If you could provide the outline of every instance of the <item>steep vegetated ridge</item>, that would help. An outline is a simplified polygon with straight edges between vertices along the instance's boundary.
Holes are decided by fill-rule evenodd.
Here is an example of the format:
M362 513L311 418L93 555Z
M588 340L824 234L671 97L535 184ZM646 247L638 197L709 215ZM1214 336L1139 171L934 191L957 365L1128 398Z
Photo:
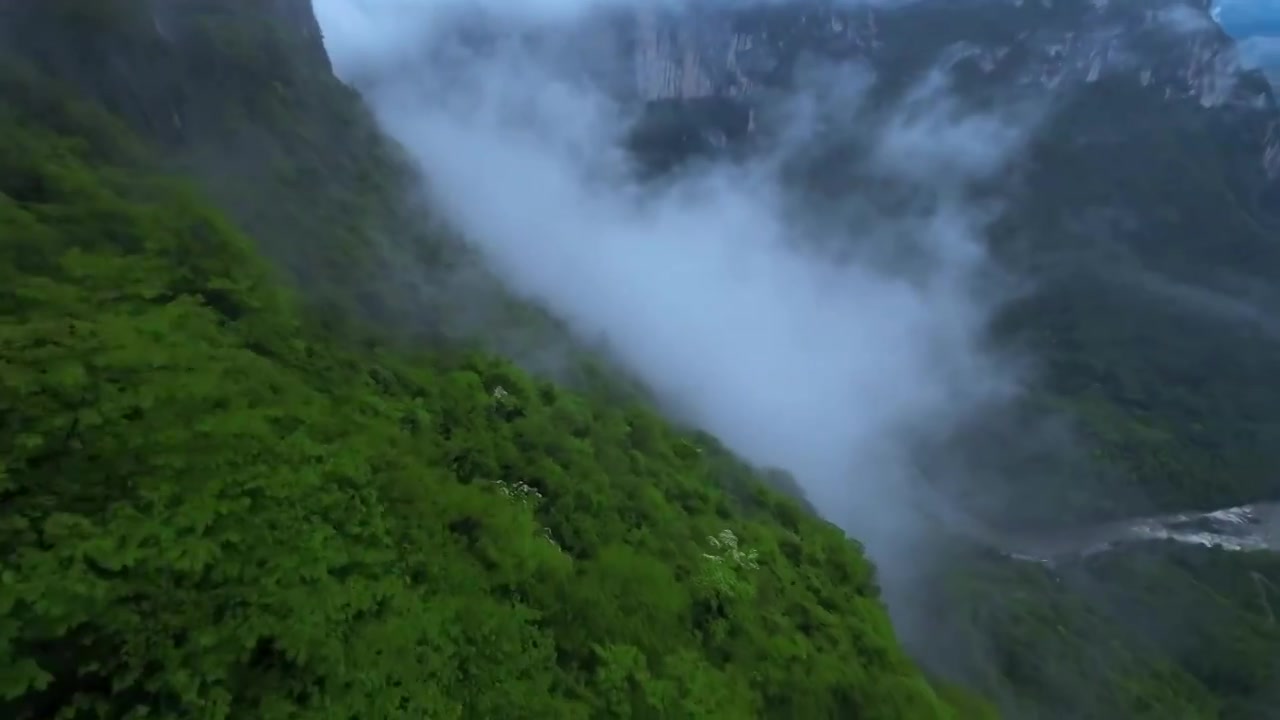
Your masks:
M157 3L118 0L90 3L54 0L36 9L26 2L0 8L7 48L111 114L154 148L168 170L198 179L203 191L237 222L288 280L306 288L304 300L331 330L353 337L368 336L370 326L394 330L397 338L434 340L461 332L453 318L465 315L468 322L492 321L513 311L523 323L531 320L527 309L510 310L500 292L477 279L471 283L467 312L461 312L442 280L469 260L462 247L413 202L415 179L399 150L385 141L355 91L335 81L311 4L294 0Z
M355 340L375 338L405 345L471 342L475 326L501 327L502 349L521 352L544 343L565 344L563 329L540 309L515 301L477 264L469 252L420 205L416 176L400 149L386 142L354 90L336 81L310 3L293 0L163 3L112 0L88 5L70 0L54 0L35 12L21 4L3 8L8 46L105 108L155 147L168 170L198 179L202 190L243 228L286 280L306 289L301 299L328 330ZM566 377L595 383L600 363L585 357Z
M332 77L308 0L49 0L0 6L0 496L0 717L365 717L978 718L994 712L973 695L926 679L898 645L861 549L703 435L676 431L644 406L559 388L494 357L440 346L450 319L474 310L469 299L431 292L431 271L466 261L461 249L407 202L414 179L351 91ZM1075 498L1082 518L1153 506L1216 505L1266 496L1270 419L1269 292L1268 93L1206 94L1203 81L1180 81L1187 57L1216 58L1229 43L1172 39L1160 69L1092 73L1092 44L1035 54L1104 20L1125 23L1167 5L927 3L900 11L777 8L698 21L756 49L733 56L752 87L740 92L672 76L671 47L684 48L680 68L724 67L714 44L650 44L641 98L660 101L671 131L648 137L667 162L758 133L752 94L786 79L787 57L826 48L839 57L875 57L889 92L966 36L980 51L963 53L980 101L1009 78L1036 83L1051 68L1079 87L1032 156L1025 196L996 235L1003 258L1044 281L1009 314L1007 334L1049 360L1041 402L1080 418L1113 473L1072 476L1127 479L1146 503L1098 508L1084 491ZM946 590L924 598L937 622L914 649L1004 705L1010 718L1265 718L1279 706L1280 636L1272 610L1280 569L1274 556L1150 545L1044 568L957 545ZM368 327L435 343L429 353L387 347ZM987 468L986 445L964 442L965 461ZM503 318L543 320L498 298ZM682 123L691 99L700 118L692 135ZM1244 302L1258 324L1232 322ZM1031 458L1045 474L1062 458ZM816 174L828 191L847 178ZM1012 480L1034 472L994 467Z
M491 356L451 353L409 355L352 339L323 322L335 307L379 318L376 282L389 252L438 252L448 244L390 231L406 187L392 146L374 131L356 97L330 75L307 2L73 2L5 4L0 63L0 308L0 716L28 720L56 717L361 718L787 717L941 718L986 716L982 702L929 683L896 643L869 564L854 541L761 484L761 477L705 437L677 432L647 409L559 389Z

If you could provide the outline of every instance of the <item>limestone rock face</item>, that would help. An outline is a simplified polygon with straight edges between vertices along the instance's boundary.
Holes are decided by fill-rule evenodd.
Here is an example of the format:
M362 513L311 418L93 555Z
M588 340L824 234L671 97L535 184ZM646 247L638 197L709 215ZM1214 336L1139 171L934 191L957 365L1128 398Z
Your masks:
M1216 22L1210 0L1142 0L1120 3L1103 0L977 0L967 3L921 0L881 8L815 0L729 7L719 2L694 3L680 12L652 9L613 14L611 47L614 61L627 68L610 80L617 95L646 102L724 99L742 103L752 115L762 91L789 85L802 63L861 63L891 81L941 64L964 76L972 87L998 91L1045 90L1064 98L1090 97L1089 86L1116 87L1152 109L1168 103L1220 110L1215 120L1231 124L1268 179L1280 176L1280 115L1271 86L1260 72L1243 69L1235 43ZM1102 127L1081 132L1097 135L1114 131Z

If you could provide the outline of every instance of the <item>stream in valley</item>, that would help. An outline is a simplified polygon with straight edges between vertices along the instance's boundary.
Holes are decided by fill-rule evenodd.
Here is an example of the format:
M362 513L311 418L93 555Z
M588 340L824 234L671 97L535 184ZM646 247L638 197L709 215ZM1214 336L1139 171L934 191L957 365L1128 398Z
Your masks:
M1184 513L1146 517L1106 523L1086 528L1034 533L1004 533L988 539L1010 556L1021 559L1048 563L1069 558L1086 556L1122 545L1159 540L1215 547L1233 551L1280 551L1280 501L1247 505L1200 513Z

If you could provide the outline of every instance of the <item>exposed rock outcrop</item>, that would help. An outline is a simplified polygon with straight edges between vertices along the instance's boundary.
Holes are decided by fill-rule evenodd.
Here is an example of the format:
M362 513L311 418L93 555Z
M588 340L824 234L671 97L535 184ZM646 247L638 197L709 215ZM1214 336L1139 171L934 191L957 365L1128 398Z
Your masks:
M1061 94L1104 81L1130 86L1129 92L1147 94L1155 102L1193 103L1203 108L1219 108L1237 119L1240 137L1251 138L1260 163L1272 179L1280 172L1277 125L1280 115L1270 85L1260 73L1243 69L1234 43L1213 18L1208 0L1145 0L1117 4L1102 0L981 0L961 5L940 0L927 0L884 8L853 7L824 0L777 5L729 7L711 2L680 13L655 9L642 10L616 25L621 34L617 44L630 67L635 86L621 89L621 94L648 102L730 98L752 107L761 90L790 84L796 66L806 60L863 62L884 76L915 72L941 62L996 91L1043 88Z

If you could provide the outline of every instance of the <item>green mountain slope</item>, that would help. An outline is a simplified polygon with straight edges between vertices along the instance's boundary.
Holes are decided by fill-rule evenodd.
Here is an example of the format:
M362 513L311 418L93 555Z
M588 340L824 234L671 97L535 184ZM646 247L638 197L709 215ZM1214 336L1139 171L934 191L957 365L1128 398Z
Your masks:
M0 10L0 43L110 113L151 145L166 169L196 179L203 192L253 237L262 253L292 282L305 288L305 300L329 326L354 335L370 324L394 329L398 336L436 338L444 327L446 302L422 282L448 261L459 262L458 247L409 201L413 178L397 147L383 138L355 92L334 78L308 1L194 0L178 3L107 0L98 3L52 0L8 5Z
M383 258L366 225L331 228L302 214L353 190L341 158L374 159L373 176L355 186L375 222L379 204L396 205L399 178L376 158L388 146L360 133L312 146L317 158L306 187L233 174L241 193L219 185L220 173L192 159L219 149L220 133L172 138L151 133L96 69L113 59L75 45L82 22L134 33L147 3L114 2L84 16L85 5L54 3L4 20L35 33L53 54L20 44L0 65L0 254L0 549L0 716L25 720L50 717L815 718L982 717L989 710L954 688L939 694L898 646L867 562L856 544L761 483L762 477L703 437L676 432L647 409L560 390L492 357L441 352L419 356L350 343L317 320L315 294L342 305L359 296L361 278L315 257ZM279 140L281 132L307 128L267 109L242 119L290 161L306 153ZM270 48L253 39L281 28L266 14L224 17L250 53ZM360 116L354 94L301 95L344 118ZM263 248L311 292L300 297L262 258ZM203 69L243 59L211 48L200 62L177 51ZM319 289L288 260L335 273ZM55 55L84 50L82 68L70 71ZM213 22L192 2L186 19ZM265 78L242 89L272 92ZM303 254L290 244L313 232Z
M507 361L454 344L455 318L483 316L549 333L547 318L489 288L463 295L435 292L436 271L466 261L463 251L408 202L413 180L352 92L332 77L306 0L185 0L0 4L0 523L0 717L717 718L986 718L995 712L969 692L927 679L898 643L859 545L774 489L787 480L746 467L706 436L674 429L609 378L578 393L531 376ZM920 661L1002 703L1009 718L1211 718L1259 720L1277 708L1276 558L1154 546L1046 569L957 547L936 590L918 599L936 622L916 645Z

